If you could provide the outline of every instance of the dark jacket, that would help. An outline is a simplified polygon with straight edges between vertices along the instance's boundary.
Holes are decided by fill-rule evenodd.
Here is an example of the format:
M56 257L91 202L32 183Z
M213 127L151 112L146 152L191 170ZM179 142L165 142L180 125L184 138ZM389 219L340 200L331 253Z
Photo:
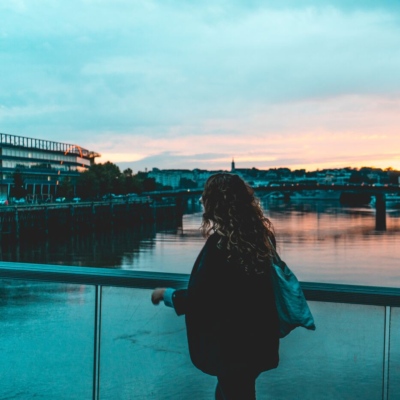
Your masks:
M187 289L174 291L173 299L174 307L178 315L185 314L189 349L192 362L198 368L209 375L222 375L236 370L249 369L260 372L277 367L279 359L278 319L272 289L270 274L266 274L251 276L245 274L236 264L227 261L227 251L220 249L217 245L220 239L219 234L213 234L208 239L196 260L192 271Z

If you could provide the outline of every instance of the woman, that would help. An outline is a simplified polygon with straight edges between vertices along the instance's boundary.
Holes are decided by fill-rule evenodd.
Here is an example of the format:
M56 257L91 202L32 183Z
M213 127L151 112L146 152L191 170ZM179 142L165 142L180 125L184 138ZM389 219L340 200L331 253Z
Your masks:
M252 189L237 175L226 173L218 173L210 177L207 181L201 198L204 208L202 231L207 240L196 260L190 277L187 289L179 290L160 288L155 289L152 294L152 303L157 304L163 300L165 304L173 307L178 315L185 314L189 349L192 362L199 369L208 374L217 376L218 381L215 398L227 400L255 400L255 381L260 373L278 366L279 354L278 318L272 288L270 273L271 262L275 240L271 223L264 215Z

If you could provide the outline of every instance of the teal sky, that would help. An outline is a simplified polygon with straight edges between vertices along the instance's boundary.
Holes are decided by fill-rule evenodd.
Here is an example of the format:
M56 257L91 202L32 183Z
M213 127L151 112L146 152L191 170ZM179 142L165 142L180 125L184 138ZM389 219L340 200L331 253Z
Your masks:
M0 3L0 132L77 144L102 154L100 162L111 161L135 171L154 168L228 168L233 156L238 167L301 167L309 169L365 165L400 168L400 1L388 1L197 1L192 4L186 1L86 0L53 1L47 0L8 0Z

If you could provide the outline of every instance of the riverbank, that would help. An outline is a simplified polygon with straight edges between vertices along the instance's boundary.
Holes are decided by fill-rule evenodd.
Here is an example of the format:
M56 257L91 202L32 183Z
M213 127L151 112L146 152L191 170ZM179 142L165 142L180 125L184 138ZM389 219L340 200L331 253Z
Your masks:
M115 228L130 227L145 224L161 223L165 221L172 221L179 225L182 218L182 211L176 203L161 203L152 201L130 202L121 202L103 201L96 202L43 205L25 205L0 208L0 234L2 239L10 240L29 239L48 236L67 236L78 232L109 231Z

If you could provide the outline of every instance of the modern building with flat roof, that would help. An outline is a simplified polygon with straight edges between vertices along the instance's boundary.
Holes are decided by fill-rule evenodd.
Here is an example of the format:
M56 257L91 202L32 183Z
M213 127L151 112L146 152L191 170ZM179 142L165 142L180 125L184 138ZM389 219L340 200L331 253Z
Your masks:
M64 180L68 180L74 191L76 190L76 181L80 173L89 168L101 154L82 148L78 145L0 133L0 198L9 198L14 187L17 173L26 192L26 196L32 200L46 200L57 196L58 189Z

